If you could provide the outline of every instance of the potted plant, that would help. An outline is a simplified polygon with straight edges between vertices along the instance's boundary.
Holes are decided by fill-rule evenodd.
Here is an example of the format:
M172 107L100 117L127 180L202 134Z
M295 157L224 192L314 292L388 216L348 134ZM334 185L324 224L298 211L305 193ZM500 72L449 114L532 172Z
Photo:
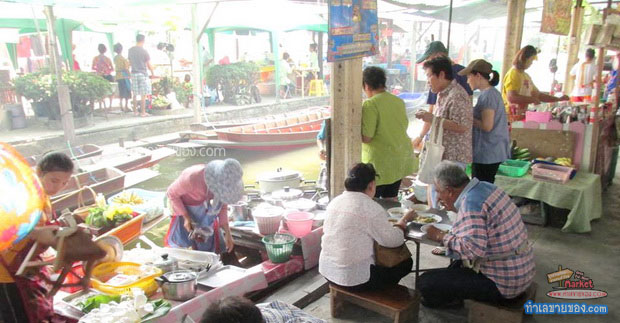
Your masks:
M225 102L231 103L237 105L249 104L255 102L260 102L260 96L256 87L259 74L259 66L252 62L239 62L237 63L222 65L214 65L209 68L207 72L207 82L209 87L222 90Z
M50 74L44 71L37 72L28 74L18 77L13 80L13 84L17 94L24 97L32 102L32 106L36 116L39 117L50 117L50 109L49 104L52 94L52 80Z
M73 115L78 123L84 119L92 119L94 103L112 94L114 90L110 82L92 73L77 71L67 71L63 73L63 81L68 87L70 92ZM15 79L14 83L17 93L32 101L36 114L47 117L51 120L55 120L59 121L61 119L55 75L50 74L49 71L44 70L39 72L28 74Z
M176 94L177 99L181 104L187 108L192 100L193 96L193 86L191 82L175 82L174 87L174 91Z

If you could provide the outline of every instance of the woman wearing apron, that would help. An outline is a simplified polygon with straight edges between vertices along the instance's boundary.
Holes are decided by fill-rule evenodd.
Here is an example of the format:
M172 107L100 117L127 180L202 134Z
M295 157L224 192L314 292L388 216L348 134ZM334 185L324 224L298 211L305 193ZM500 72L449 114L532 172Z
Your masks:
M194 165L184 170L168 189L167 194L172 210L172 219L165 240L165 245L176 248L191 248L195 250L214 252L219 254L232 252L234 245L228 222L227 211L227 204L237 203L242 197L243 192L242 171L241 166L237 160L232 159L214 160L205 165ZM224 231L224 237L220 231Z
M46 270L42 269L39 275L17 276L15 274L36 240L44 246L36 250L41 254L49 246L53 246L57 243L39 239L33 230L27 238L13 245L8 249L0 252L0 320L5 323L44 322L61 322L68 321L55 315L53 309L53 300L48 296L49 286L40 275L48 276ZM71 177L74 167L72 160L67 155L60 153L48 153L37 164L36 173L47 196L53 196L64 189ZM45 213L36 227L45 225L49 218Z

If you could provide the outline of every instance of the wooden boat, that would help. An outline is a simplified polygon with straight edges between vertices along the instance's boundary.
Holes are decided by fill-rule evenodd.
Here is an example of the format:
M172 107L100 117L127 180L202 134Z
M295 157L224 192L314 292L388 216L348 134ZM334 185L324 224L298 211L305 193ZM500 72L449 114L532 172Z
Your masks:
M169 148L165 147L161 147L151 151L151 159L133 170L151 167L155 165L164 159L169 157L175 154L176 150Z
M191 132L201 132L214 133L215 130L220 130L228 128L243 126L252 124L263 123L271 121L275 121L308 114L327 109L326 107L319 107L317 106L289 112L272 115L243 119L202 123L195 123L190 125Z
M196 145L193 149L201 149L206 147L235 149L257 151L279 151L286 150L308 146L316 143L316 135L318 131L312 133L311 138L300 139L298 140L291 140L290 138L286 138L286 140L273 140L276 138L263 138L269 141L259 142L234 142L222 140L192 140L188 143Z
M111 167L116 168L126 173L132 171L153 166L166 158L175 154L175 150L164 147L153 150L141 147L136 147L120 151L93 157L78 160L76 163L81 171L81 172L92 171L102 168Z
M61 150L53 151L56 152L63 153L75 160L81 159L98 155L102 155L102 148L96 145L90 144L83 145L77 146ZM36 166L37 162L46 154L40 154L42 155L37 155L26 158L27 161L31 167Z
M73 175L65 189L51 198L52 206L55 211L59 212L66 208L72 209L78 206L79 191L85 186L89 186L96 193L101 193L107 195L124 190L125 173L115 168L109 167L90 172L86 172ZM87 188L82 194L84 204L88 205L94 203L95 198Z
M140 147L132 148L120 151L77 160L75 165L79 168L80 172L84 172L93 171L101 168L110 167L116 168L124 172L127 172L136 169L142 168L141 166L151 160L152 151L148 149Z

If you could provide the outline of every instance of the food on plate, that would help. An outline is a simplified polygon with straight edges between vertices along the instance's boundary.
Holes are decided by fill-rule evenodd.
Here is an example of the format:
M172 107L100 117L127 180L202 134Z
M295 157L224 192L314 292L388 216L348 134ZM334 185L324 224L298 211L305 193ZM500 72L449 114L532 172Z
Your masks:
M427 224L432 223L436 223L437 221L434 217L430 216L426 216L418 215L417 217L412 220L415 222Z
M113 198L112 202L120 204L138 205L144 203L144 199L132 192L129 192L125 191Z

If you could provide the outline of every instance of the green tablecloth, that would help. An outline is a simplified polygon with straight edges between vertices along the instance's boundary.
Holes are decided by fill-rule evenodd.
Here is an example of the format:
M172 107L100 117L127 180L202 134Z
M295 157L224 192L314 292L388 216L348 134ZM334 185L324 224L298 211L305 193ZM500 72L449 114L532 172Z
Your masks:
M496 176L495 184L511 195L542 201L554 207L568 209L570 210L565 224L561 231L566 232L574 232L581 233L591 231L590 221L601 217L602 213L602 192L600 179L599 175L583 172L578 172L574 178L565 184L558 184L535 180L533 179L531 173L519 178L508 177L499 175Z

